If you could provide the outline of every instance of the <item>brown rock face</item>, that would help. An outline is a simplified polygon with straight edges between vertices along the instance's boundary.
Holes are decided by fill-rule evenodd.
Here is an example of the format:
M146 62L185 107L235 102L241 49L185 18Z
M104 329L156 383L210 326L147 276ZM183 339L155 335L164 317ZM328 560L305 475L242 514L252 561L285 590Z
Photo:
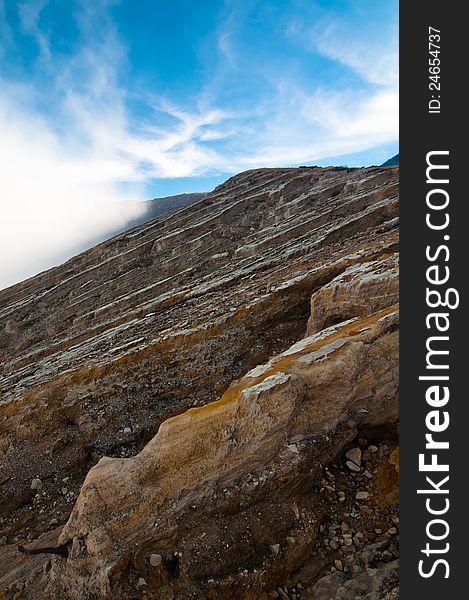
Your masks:
M350 527L389 517L395 509L395 468L387 459L393 441L392 426L397 420L397 253L398 168L344 169L258 169L232 178L198 203L134 229L28 281L0 292L0 323L2 360L0 422L2 529L8 546L0 552L1 584L27 598L201 598L266 599L283 593L299 599L329 586L328 565L335 560L345 570L331 580L353 591L352 580L370 579L365 562L345 560L377 539L344 537L336 549L323 541L332 506L357 516ZM16 539L26 542L66 521L57 543L68 554L41 561L12 554ZM373 439L379 452L364 450L360 473L349 472L342 457L358 434ZM334 493L340 480L347 492L330 500L330 485L321 485L325 470L336 468ZM373 555L375 563L396 555L388 538ZM396 569L384 568L380 591L392 588ZM370 499L364 512L354 496L365 488Z
M348 268L330 282L322 287L311 298L311 315L308 321L307 334L311 334L331 325L355 316L361 316L366 315L397 302L399 297L398 276L398 254L393 255L374 261L356 264Z
M205 582L199 580L202 570L208 579L214 578L221 590L247 558L261 571L268 570L272 561L267 543L271 523L278 523L278 541L282 546L288 536L298 536L293 507L320 473L325 459L335 456L361 426L375 426L397 421L397 315L393 306L370 317L324 331L303 340L233 384L217 402L187 411L164 422L151 442L134 458L122 459L103 458L88 474L69 521L62 532L60 542L71 547L68 561L55 561L51 587L57 597L64 594L71 579L84 584L73 589L73 598L129 596L132 592L127 569L131 563L141 566L143 576L151 577L151 571L145 564L150 553L168 555L182 551L182 570L176 586L180 597L203 597L208 591ZM262 581L250 581L245 590L225 591L220 597L251 597L262 592ZM302 524L304 540L297 542L305 551L315 538L315 527ZM213 557L210 567L204 567L197 546L199 537L204 532L205 553ZM256 512L255 526L259 531L249 531L249 511ZM297 557L291 557L289 567L294 571L302 565Z

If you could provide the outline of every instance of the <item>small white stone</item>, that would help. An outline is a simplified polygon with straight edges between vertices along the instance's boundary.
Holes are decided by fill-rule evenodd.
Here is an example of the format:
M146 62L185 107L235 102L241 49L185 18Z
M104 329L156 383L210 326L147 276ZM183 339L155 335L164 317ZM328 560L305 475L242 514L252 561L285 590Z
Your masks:
M369 493L365 491L358 491L355 496L357 500L367 500L369 497Z
M360 472L360 467L358 466L353 462L349 460L349 461L346 462L347 467L352 471L355 472Z
M149 560L151 566L156 567L162 564L162 559L161 555L157 554L151 554Z
M280 546L280 544L276 543L278 544L275 544L270 547L272 554L277 555L279 554Z
M126 434L130 434L132 430L130 429L132 428L127 427L125 429L124 427L123 433Z
M42 483L41 479L37 478L36 478L32 480L30 488L32 490L40 490L42 487Z
M148 585L145 579L141 577L140 579L139 577L137 584L137 588L143 587Z

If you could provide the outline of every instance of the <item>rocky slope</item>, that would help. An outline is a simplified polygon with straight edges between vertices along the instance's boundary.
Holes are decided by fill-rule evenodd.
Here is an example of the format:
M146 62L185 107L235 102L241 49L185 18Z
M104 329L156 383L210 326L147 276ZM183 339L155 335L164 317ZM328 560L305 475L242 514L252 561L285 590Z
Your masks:
M158 217L161 215L170 213L190 205L203 199L207 194L204 192L196 192L192 193L184 193L171 196L156 198L143 202L144 212L140 217L128 223L126 229L132 228L145 223ZM115 232L116 235L123 232L120 230Z
M395 166L399 165L400 154L397 154L395 155L386 161L384 162L382 166Z
M312 598L395 597L397 542L397 326L398 168L379 167L353 170L336 168L262 169L237 175L195 204L124 233L43 274L0 292L1 403L0 407L1 505L0 587L5 597L83 599L104 598ZM16 547L21 542L28 550L54 546L60 555L21 555Z

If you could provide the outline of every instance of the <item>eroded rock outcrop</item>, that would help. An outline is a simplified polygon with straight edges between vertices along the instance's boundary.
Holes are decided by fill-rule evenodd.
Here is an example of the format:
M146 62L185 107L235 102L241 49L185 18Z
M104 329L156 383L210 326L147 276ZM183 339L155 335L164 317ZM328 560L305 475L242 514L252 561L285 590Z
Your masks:
M311 298L311 315L308 321L307 334L314 333L324 328L352 317L366 315L397 302L399 298L399 287L398 255L394 254L379 260L352 265L326 285L322 286Z
M0 549L1 586L26 598L280 598L303 581L290 597L320 598L312 587L325 577L331 561L344 561L342 572L330 581L353 591L352 579L367 581L374 569L384 575L372 594L394 588L393 570L382 563L396 556L396 544L372 531L354 541L355 550L379 543L370 568L368 558L346 566L347 545L325 546L324 531L334 505L338 516L349 510L352 530L373 522L380 531L396 512L395 425L397 418L397 318L398 170L394 168L346 169L261 169L234 177L198 203L118 236L58 267L0 293L1 352L2 356L0 421L2 534L7 545ZM66 549L68 557L26 557L14 552L18 541L40 549L42 534ZM362 436L376 444L363 447L363 464L351 472L341 455ZM348 492L339 498L321 483L327 468ZM359 492L370 501L362 504L354 496Z
M181 598L208 597L208 580L213 578L221 592L219 598L256 598L272 583L271 552L267 544L272 521L282 523L277 539L281 547L289 536L297 536L293 505L320 474L327 460L337 455L360 427L383 425L397 421L397 315L393 306L369 317L340 325L304 339L264 365L257 367L231 386L217 402L190 410L163 423L154 439L136 457L125 459L103 458L88 474L70 519L61 534L60 543L71 545L67 561L55 560L51 576L52 595L81 599L94 597L130 597L139 578L150 580L152 568L147 561L151 553L166 556L181 552L181 573L174 587ZM238 575L238 568L247 558L239 551L243 544L249 545L251 568L236 590L225 590L227 578ZM206 579L202 577L196 550L203 526L208 526L203 539L206 554L213 557ZM294 551L305 550L315 539L317 523L313 521ZM248 511L257 515L255 525L240 525ZM287 567L294 571L301 566L301 558L291 557ZM289 574L277 565L277 577ZM241 562L233 565L233 552ZM128 575L131 570L138 571L137 578ZM289 507L291 512L290 519L283 514ZM70 590L70 581L80 582Z

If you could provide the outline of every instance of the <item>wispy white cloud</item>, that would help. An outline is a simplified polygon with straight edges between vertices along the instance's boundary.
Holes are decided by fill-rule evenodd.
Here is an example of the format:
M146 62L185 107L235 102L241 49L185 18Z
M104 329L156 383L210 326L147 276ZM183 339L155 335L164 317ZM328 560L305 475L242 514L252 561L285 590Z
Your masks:
M134 135L127 116L119 103L99 110L87 98L69 93L66 103L69 127L63 138L54 128L50 121L39 113L20 106L0 93L0 161L2 165L2 179L0 183L2 218L0 229L0 287L32 274L65 258L95 239L121 226L142 212L143 206L138 200L146 199L145 182L153 177L181 177L204 172L208 169L227 167L216 152L204 146L205 141L221 138L226 133L211 129L224 119L224 114L216 111L192 115L174 111L173 115L177 120L171 131L147 130L145 135ZM20 86L6 86L16 98L29 94Z
M222 156L210 147L207 143L228 138L231 131L224 126L235 117L232 113L217 109L211 109L201 112L190 112L173 106L166 102L160 102L159 109L174 118L175 124L171 129L149 128L146 136L124 135L120 141L121 148L140 163L148 166L141 175L145 177L180 177L197 175L215 169L222 170L227 166Z
M134 202L124 202L124 195L118 185L119 179L129 166L116 155L107 155L92 147L86 156L63 144L58 136L51 131L47 123L37 115L26 115L0 99L0 159L2 166L1 194L2 214L0 233L0 258L1 273L0 284L4 286L32 274L69 256L71 252L79 250L83 245L106 232L121 226L141 212L141 204ZM132 193L139 196L136 187Z
M48 37L41 30L39 26L39 18L42 11L48 3L48 0L29 0L29 1L18 2L18 13L21 26L24 33L34 38L38 45L43 56L50 58L50 49Z
M354 70L366 81L370 83L387 86L398 86L398 51L397 44L398 36L397 31L391 31L387 39L372 40L367 36L364 40L356 30L351 35L350 24L348 27L336 22L322 29L315 27L311 34L311 41L323 55L340 62Z
M0 162L2 166L0 197L2 216L0 228L0 288L8 285L61 261L101 236L122 226L142 212L144 206L136 200L146 199L145 182L151 177L181 177L220 167L222 160L206 143L227 135L216 127L230 115L220 110L195 111L190 113L161 102L157 108L172 117L172 127L163 129L133 122L126 108L126 94L118 82L118 68L126 56L111 23L101 30L99 40L84 38L77 52L59 65L51 60L47 36L39 27L39 15L46 2L23 2L18 8L23 29L36 40L40 48L41 68L49 80L45 90L31 82L0 80ZM92 31L94 14L82 13L80 17L83 31ZM56 104L53 110L43 110L48 96Z
M253 154L245 158L249 164L293 164L307 160L311 161L358 152L389 142L395 141L398 137L398 33L396 27L384 24L374 33L364 33L357 24L334 13L322 16L310 25L305 19L290 21L285 31L287 38L293 39L305 49L338 63L347 70L354 73L361 83L353 85L343 84L338 80L329 85L319 81L315 88L307 90L300 80L286 73L278 77L275 85L276 93L264 111L270 115L268 125L259 137L261 143Z
M11 46L12 38L12 33L10 28L7 22L6 15L5 4L5 0L0 0L0 39L3 43L0 43L0 58L1 60L6 53L6 49Z

